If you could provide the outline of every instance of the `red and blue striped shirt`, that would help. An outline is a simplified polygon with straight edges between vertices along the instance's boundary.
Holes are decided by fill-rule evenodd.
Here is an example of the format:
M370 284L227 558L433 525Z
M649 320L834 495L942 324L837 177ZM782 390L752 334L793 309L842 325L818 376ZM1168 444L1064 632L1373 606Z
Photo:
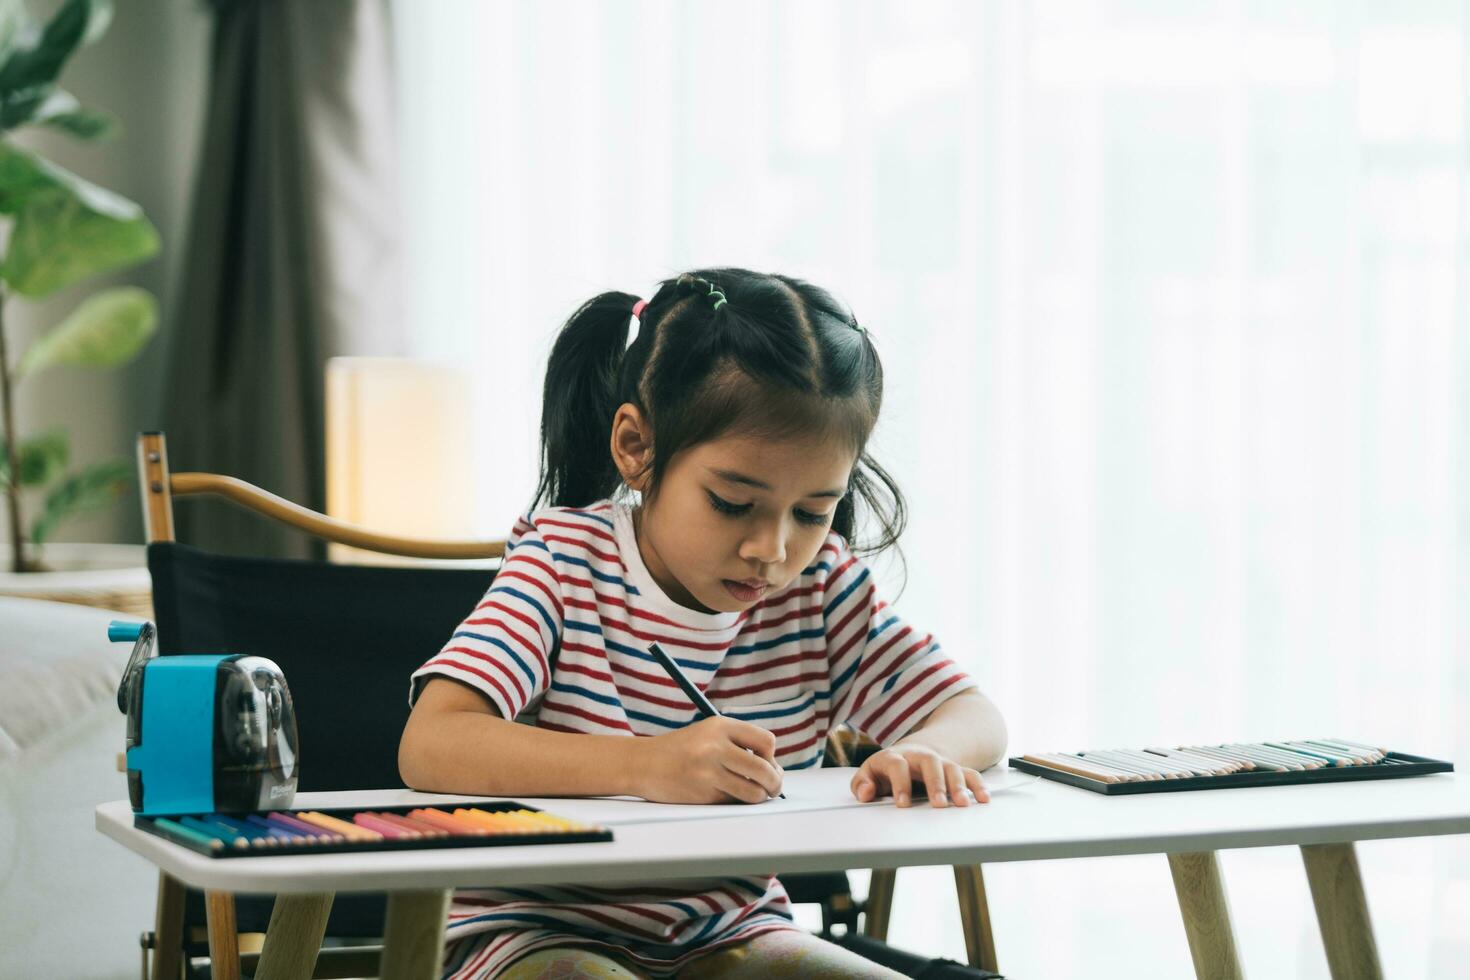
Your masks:
M879 597L868 568L836 533L830 533L815 558L793 582L741 613L702 613L670 601L648 573L637 548L629 506L605 501L586 508L548 508L517 521L502 567L485 596L436 655L411 675L410 704L426 678L439 674L464 682L484 694L504 717L562 732L648 736L673 731L697 719L689 700L646 651L656 641L724 714L759 725L776 735L776 759L786 770L817 766L828 730L843 722L887 746L906 734L947 698L974 684L929 635L913 630ZM455 894L446 935L446 978L491 977L519 957L546 946L573 945L609 947L657 975L674 973L691 956L774 929L793 928L785 892L774 877L759 877L594 887L461 890Z

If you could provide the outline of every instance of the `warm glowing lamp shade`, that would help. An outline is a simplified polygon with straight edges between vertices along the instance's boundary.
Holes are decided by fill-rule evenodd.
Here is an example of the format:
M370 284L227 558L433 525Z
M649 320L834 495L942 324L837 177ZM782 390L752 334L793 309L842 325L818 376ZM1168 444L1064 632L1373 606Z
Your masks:
M464 463L472 455L471 400L468 374L452 367L407 359L368 357L329 358L326 369L327 511L330 516L382 533L431 538L468 540L474 537L471 490ZM328 546L331 561L360 563L408 563L413 561L334 544Z

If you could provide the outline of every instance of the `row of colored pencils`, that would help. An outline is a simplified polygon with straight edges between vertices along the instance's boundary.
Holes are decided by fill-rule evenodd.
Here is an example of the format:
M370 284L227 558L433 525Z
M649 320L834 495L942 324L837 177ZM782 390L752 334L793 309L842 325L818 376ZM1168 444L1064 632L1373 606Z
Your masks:
M1297 772L1332 766L1357 766L1379 764L1389 755L1386 749L1337 738L1292 741L1183 746L1174 748L1147 748L1140 750L1099 750L1074 753L1046 753L1023 756L1027 760L1036 764L1109 783L1219 776L1249 771Z
M472 837L580 832L598 829L582 823L535 810L489 811L476 808L457 808L451 813L435 808L418 808L403 814L380 811L351 812L350 820L317 811L271 811L260 814L209 814L152 818L152 826L164 837L185 845L198 845L214 852L225 848L279 851L328 843L415 840L461 836Z

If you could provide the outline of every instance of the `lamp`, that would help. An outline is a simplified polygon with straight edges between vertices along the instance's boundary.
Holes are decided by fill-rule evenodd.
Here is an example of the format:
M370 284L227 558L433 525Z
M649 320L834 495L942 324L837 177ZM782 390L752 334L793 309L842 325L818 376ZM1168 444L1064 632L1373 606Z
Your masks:
M328 515L383 533L429 538L467 539L473 537L472 482L465 464L473 449L470 377L468 373L454 367L406 358L368 357L334 357L326 364L326 466ZM417 564L420 560L376 553L330 542L328 554L330 561L364 564Z

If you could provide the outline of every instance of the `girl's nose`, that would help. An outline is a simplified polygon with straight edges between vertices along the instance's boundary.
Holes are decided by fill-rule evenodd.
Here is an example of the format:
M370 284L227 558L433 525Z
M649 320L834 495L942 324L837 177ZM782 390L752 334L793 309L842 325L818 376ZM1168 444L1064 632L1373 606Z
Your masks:
M745 538L740 548L740 556L744 559L757 562L764 565L778 565L784 562L786 556L784 531L778 522L760 524L753 533Z

